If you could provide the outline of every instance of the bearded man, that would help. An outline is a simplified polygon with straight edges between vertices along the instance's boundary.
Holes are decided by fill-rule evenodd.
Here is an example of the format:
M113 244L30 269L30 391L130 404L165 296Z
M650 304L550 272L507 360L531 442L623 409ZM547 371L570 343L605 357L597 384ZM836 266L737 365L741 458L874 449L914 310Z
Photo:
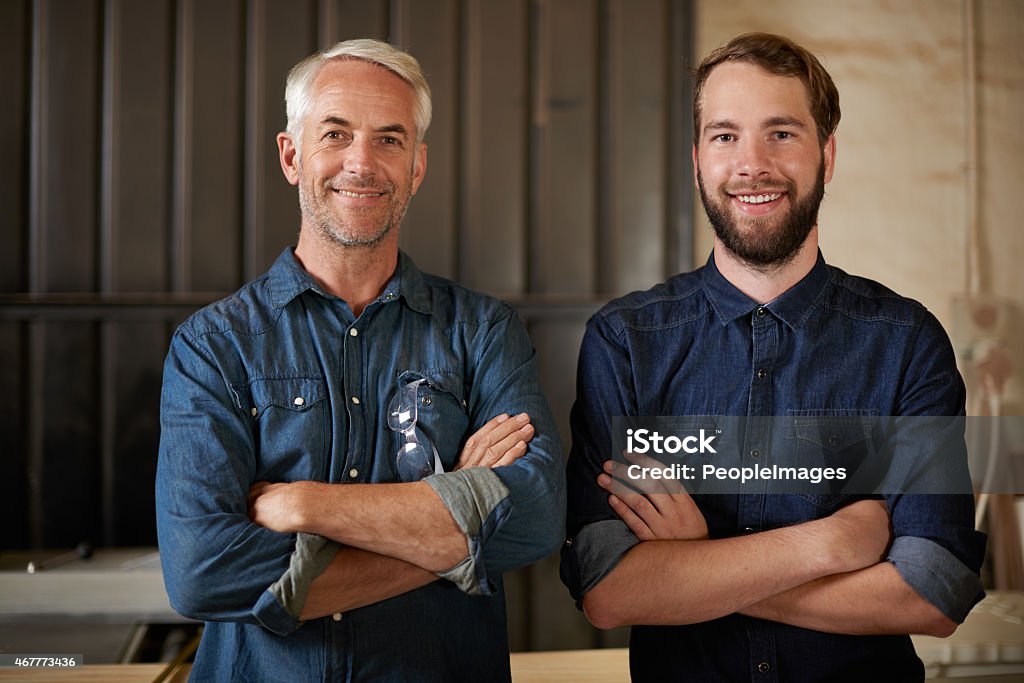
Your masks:
M814 461L847 471L882 447L894 463L913 466L930 446L943 451L945 464L967 467L962 430L943 439L901 445L893 435L882 445L877 425L894 416L963 416L965 393L950 343L934 315L876 283L827 265L818 247L818 208L835 167L839 101L832 79L812 53L782 36L746 33L709 55L696 72L693 161L699 193L715 233L713 253L703 268L609 303L590 320L581 349L568 471L569 509L562 578L591 622L600 629L631 624L630 662L633 681L920 680L925 672L907 634L949 635L984 594L978 574L986 540L973 527L973 498L947 490L853 489L767 483L779 468L810 471ZM703 451L664 468L642 455L615 452L617 417L670 416L700 432ZM733 471L756 473L757 478L722 487ZM732 439L732 451L710 438Z
M400 223L426 172L430 92L416 59L384 42L356 39L314 54L293 67L286 84L287 130L277 136L281 167L288 182L298 186L301 223L297 247L286 248L268 272L225 299L197 312L176 331L165 363L157 487L157 522L166 585L172 606L186 616L208 622L192 670L193 681L509 681L510 677L502 573L553 553L563 538L564 480L557 429L538 384L535 355L523 325L507 305L420 271L398 247Z

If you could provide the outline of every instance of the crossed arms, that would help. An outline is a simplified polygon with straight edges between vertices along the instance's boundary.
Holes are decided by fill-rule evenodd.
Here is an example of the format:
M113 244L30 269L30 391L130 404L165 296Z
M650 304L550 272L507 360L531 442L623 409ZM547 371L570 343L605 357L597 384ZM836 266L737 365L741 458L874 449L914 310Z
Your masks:
M678 483L664 480L645 482L645 493L638 493L618 483L626 478L623 465L608 461L597 483L609 493L609 504L641 542L628 551L608 575L584 595L582 603L589 620L602 629L628 624L679 624L703 622L736 612L821 631L850 634L925 633L944 637L952 633L957 624L911 589L891 564L882 561L891 541L890 519L883 501L867 500L848 505L828 517L788 527L731 538L709 540L705 520L694 501Z
M249 514L255 523L281 533L303 532L323 536L342 544L328 568L312 582L299 619L307 620L372 604L438 580L438 574L466 560L468 553L468 539L436 492L427 483L338 485L306 481L285 484L255 483L249 492ZM524 455L535 431L526 412L514 417L499 414L469 438L461 454L455 471L477 467L490 468L510 465Z

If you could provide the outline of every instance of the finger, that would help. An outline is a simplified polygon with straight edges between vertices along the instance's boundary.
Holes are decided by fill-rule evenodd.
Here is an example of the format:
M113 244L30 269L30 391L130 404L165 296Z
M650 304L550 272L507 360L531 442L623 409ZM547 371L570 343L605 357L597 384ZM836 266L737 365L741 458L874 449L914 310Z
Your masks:
M610 475L626 483L631 487L649 495L665 495L669 493L664 484L664 480L652 478L648 476L638 476L635 469L631 475L630 468L628 464L613 461L606 461L604 470Z
M598 476L598 483L607 491L619 499L626 505L647 524L651 524L656 517L660 516L659 512L646 495L631 489L622 481L609 477L606 473Z
M484 456L487 447L492 441L492 432L498 429L510 419L506 413L502 413L493 418L471 435L464 446L460 456L457 468L477 466Z
M534 430L531 424L527 424L486 449L484 457L479 465L493 467L508 455L510 450L514 448L521 442L525 444L532 440L534 434ZM517 457L525 453L525 450L515 454Z
M645 455L628 451L623 451L623 457L627 462L638 465L642 468L648 468L664 470L665 468L672 466ZM663 489L668 493L672 494L686 491L678 479L659 479L658 481Z
M655 537L649 526L637 515L620 499L614 495L609 495L609 504L619 517L625 522L627 526L637 537L640 541L653 540Z
M525 440L521 440L507 450L501 458L490 467L492 468L510 465L524 455L527 451L527 444Z

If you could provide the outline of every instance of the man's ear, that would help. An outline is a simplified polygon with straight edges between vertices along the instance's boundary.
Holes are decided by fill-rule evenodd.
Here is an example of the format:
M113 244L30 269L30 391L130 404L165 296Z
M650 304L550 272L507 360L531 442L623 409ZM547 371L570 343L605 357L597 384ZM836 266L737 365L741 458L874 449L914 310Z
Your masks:
M694 187L699 189L698 176L698 148L695 142L692 147L692 154L693 176Z
M411 193L415 195L424 178L427 164L427 145L424 143L420 143L416 152L413 168Z
M292 185L297 185L299 178L299 156L291 135L286 132L282 132L277 135L276 139L279 151L279 159L283 173L287 181Z
M834 171L836 152L836 139L834 134L829 136L823 149L824 183L828 183L832 178Z

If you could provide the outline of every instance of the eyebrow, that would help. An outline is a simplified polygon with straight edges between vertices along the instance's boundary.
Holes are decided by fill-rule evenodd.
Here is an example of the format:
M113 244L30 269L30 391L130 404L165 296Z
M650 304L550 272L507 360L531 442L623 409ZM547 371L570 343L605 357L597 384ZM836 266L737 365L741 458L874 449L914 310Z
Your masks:
M396 123L376 128L374 132L389 133L396 133L402 135L408 136L408 130L402 124ZM336 125L349 128L353 125L346 119L341 117L329 115L321 120L321 125Z
M761 125L762 128L769 128L781 126L785 126L797 128L806 130L807 126L802 121L794 117L782 116L777 116L766 119ZM711 121L703 127L705 132L721 130L735 130L739 129L739 125L732 121L727 119L717 120Z

